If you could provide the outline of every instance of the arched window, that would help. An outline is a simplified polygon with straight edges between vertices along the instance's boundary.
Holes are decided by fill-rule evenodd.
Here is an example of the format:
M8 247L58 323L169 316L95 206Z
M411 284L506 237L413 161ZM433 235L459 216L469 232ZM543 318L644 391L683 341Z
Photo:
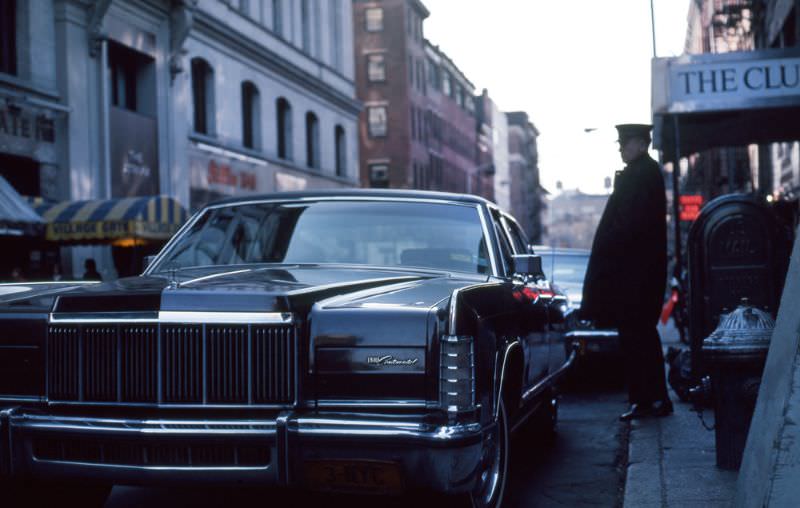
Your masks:
M245 147L253 149L260 149L260 141L261 137L260 126L260 98L258 88L251 82L247 81L242 83L241 89L242 111L242 142Z
M0 72L13 75L17 75L17 39L16 14L17 10L16 1L12 0L0 1Z
M345 129L340 125L335 126L335 153L336 175L339 176L346 176L346 144Z
M320 168L319 151L319 123L316 115L312 112L307 112L306 117L306 163L309 168Z
M279 158L291 160L292 156L291 144L292 137L291 105L285 98L281 97L276 101L277 127L277 152Z
M213 70L209 64L204 60L200 58L195 58L191 60L191 73L194 113L194 128L195 132L209 135L213 135L214 131L214 75Z

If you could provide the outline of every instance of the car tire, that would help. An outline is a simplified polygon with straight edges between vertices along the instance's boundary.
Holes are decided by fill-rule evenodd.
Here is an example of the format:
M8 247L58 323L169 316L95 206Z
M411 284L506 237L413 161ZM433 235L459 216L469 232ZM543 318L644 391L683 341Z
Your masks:
M60 505L79 506L83 508L100 508L104 506L109 496L113 486L112 484L72 485L61 483L42 481L17 481L2 485L4 496L10 502L9 507L50 507Z
M469 495L470 505L474 508L499 508L502 504L506 487L508 475L510 446L509 445L509 431L507 415L504 403L500 398L496 428L489 436L489 443L485 443L484 448L483 466L473 490Z

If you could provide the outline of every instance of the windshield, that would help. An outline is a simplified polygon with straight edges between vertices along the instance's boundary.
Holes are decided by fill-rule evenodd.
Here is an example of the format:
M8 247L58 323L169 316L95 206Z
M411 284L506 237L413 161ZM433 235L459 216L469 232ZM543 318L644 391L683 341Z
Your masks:
M490 272L487 251L477 207L448 204L393 202L334 202L296 202L249 204L209 209L179 238L153 270L158 271L199 266L263 263L298 264L349 264L416 267L485 274Z

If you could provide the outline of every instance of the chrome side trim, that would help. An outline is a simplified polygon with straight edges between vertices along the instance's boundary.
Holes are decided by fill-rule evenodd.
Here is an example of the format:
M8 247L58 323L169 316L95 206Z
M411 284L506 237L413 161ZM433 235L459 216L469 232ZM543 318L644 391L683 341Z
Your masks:
M496 389L497 396L493 402L494 406L493 409L495 422L499 417L499 406L498 402L503 394L502 390L503 390L506 371L508 360L511 351L516 347L521 347L519 340L515 340L506 348L501 369L499 385Z
M574 347L566 362L557 370L549 375L524 393L522 399L527 402L539 393L543 391L550 384L566 373L568 369L572 366L577 356L577 351Z
M49 323L95 324L138 323L196 324L292 324L294 319L292 313L266 312L214 312L192 311L160 311L156 313L143 313L139 314L123 313L66 314L51 313L49 317Z

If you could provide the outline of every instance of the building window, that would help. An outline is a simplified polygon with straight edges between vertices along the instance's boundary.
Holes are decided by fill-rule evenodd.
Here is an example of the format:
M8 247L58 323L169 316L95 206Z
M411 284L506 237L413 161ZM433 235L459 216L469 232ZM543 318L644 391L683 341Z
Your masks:
M409 55L408 60L408 66L409 84L413 86L414 82L414 64L413 57Z
M260 149L260 98L258 88L251 82L244 82L241 87L242 107L242 115L243 145L248 148L255 149Z
M369 8L365 10L366 20L366 31L371 32L377 32L383 30L383 8Z
M452 90L452 86L450 73L445 70L442 74L442 90L443 94L447 96L451 96Z
M389 188L389 168L387 164L369 164L369 185L373 188Z
M438 67L434 61L428 59L428 77L431 87L436 90L440 90L440 82L439 71Z
M195 132L209 135L213 135L214 127L213 123L214 115L214 75L213 70L209 64L204 60L200 58L196 58L191 61L192 85L194 112L194 128Z
M417 136L416 127L416 111L415 109L412 105L410 108L410 116L411 132L411 136L412 140L416 140Z
M340 71L342 70L342 42L343 44L342 15L341 0L330 0L331 2L330 10L331 16L331 31L332 43L331 47L332 55L332 64L334 68Z
M279 158L288 160L292 160L292 118L291 105L286 99L281 97L276 101L277 129L277 153Z
M109 44L108 61L111 95L111 102L113 106L131 111L137 111L137 61L135 53L122 45L111 42Z
M0 0L0 73L16 75L17 71L16 38L16 0Z
M464 91L462 86L457 84L455 88L455 97L457 105L461 107L464 107Z
M272 0L272 27L274 32L279 36L283 37L283 21L282 17L283 13L282 8L282 0Z
M385 55L383 54L369 54L367 57L367 64L368 80L371 82L381 82L386 80Z
M301 0L300 4L301 18L302 49L308 53L311 53L311 33L309 0Z
M245 15L249 17L250 15L250 1L248 0L240 0L239 5L239 11L243 13Z
M320 168L319 143L319 122L317 116L312 112L307 112L306 117L306 165L310 168Z
M382 137L387 135L387 106L372 106L367 108L368 120L368 129L370 137Z
M336 176L346 176L346 142L345 129L340 125L335 126L335 152Z

